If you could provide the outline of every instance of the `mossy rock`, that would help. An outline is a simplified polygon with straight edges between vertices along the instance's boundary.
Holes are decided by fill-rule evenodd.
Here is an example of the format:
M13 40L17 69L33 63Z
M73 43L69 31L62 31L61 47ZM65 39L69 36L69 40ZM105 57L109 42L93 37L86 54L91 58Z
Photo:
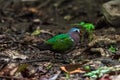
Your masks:
M120 26L120 0L113 0L108 2L107 2L102 5L102 11L105 18L109 23L115 26Z

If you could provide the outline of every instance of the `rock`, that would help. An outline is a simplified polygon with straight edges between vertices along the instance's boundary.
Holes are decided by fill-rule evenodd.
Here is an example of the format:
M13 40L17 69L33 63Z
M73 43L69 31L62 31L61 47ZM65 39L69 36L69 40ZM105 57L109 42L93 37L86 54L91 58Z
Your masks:
M102 5L102 11L105 18L108 22L114 26L120 26L120 0L115 0L107 2Z

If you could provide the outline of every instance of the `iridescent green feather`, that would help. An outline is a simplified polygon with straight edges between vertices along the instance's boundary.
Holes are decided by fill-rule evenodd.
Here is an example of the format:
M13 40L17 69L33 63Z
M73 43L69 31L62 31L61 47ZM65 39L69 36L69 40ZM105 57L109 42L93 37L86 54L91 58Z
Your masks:
M50 39L46 42L47 44L52 46L53 49L57 51L62 51L60 52L65 51L66 51L70 49L71 47L72 49L73 44L74 44L71 38L70 38L69 34L62 34L58 35Z

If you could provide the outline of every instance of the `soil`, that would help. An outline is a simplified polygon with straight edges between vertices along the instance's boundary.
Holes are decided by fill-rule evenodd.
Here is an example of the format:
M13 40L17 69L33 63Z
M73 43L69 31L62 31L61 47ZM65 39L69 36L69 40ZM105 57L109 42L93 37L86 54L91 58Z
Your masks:
M45 65L52 64L52 69L46 72L42 71L43 72L39 74L46 75L52 75L57 71L59 71L60 66L69 64L74 63L80 63L82 62L91 60L92 61L110 59L108 60L114 61L113 62L109 64L119 65L120 63L118 60L120 56L120 27L116 27L111 25L104 20L102 19L103 15L101 9L102 4L111 0L29 0L0 0L0 54L2 53L0 65L3 66L6 62L2 60L2 57L6 57L4 56L10 57L9 55L11 51L16 51L22 55L24 55L28 56L27 60L15 60L9 60L11 61L20 62L21 64L26 63L30 65L35 68L35 65L45 67ZM93 41L100 38L101 36L104 40L104 38L108 38L116 41L116 43L108 42L107 40L99 41L98 41L91 46L87 46L90 42L87 35L82 35L85 37L75 49L64 55L69 59L62 60L59 54L55 56L59 56L58 57L57 59L54 58L54 54L55 52L48 50L41 50L37 47L42 43L43 43L43 39L46 40L50 38L54 35L56 35L62 33L66 33L72 26L73 28L72 24L81 22L82 21L88 22L94 24L96 29L95 28L94 35L95 35ZM109 50L108 50L111 45L116 48L117 51L115 53L117 54L111 54L111 52L107 58L106 55L108 55L104 52L105 53L104 57L102 52L98 50L93 51L90 49L96 48L94 49L100 48L109 52ZM68 80L86 80L80 76L82 76L83 75L79 74L75 74ZM41 32L39 35L35 36L30 35L38 28L39 28L45 32ZM65 80L66 78L64 73L65 72L61 73L57 79L58 80ZM5 68L3 67L1 68L0 69L1 71ZM7 75L2 75L0 74L2 77ZM8 64L11 62L7 62L7 65ZM28 79L29 80L31 78L27 77ZM44 79L40 79L38 80L42 80ZM103 64L106 65L107 63Z

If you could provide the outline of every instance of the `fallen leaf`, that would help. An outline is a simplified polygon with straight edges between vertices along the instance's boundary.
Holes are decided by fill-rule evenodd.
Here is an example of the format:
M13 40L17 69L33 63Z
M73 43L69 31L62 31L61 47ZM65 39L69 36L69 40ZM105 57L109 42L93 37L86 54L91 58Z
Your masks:
M70 64L65 66L60 67L62 71L63 69L63 71L71 74L76 73L82 73L86 72L80 69L81 64Z
M40 34L41 32L41 30L40 29L36 29L31 35L35 36Z
M111 80L109 75L107 74L106 74L102 76L99 80Z
M38 13L40 11L38 9L33 7L27 8L26 7L22 9L33 13Z
M17 70L18 72L22 72L22 71L26 70L26 68L30 65L26 64L23 64L19 65L19 66Z

